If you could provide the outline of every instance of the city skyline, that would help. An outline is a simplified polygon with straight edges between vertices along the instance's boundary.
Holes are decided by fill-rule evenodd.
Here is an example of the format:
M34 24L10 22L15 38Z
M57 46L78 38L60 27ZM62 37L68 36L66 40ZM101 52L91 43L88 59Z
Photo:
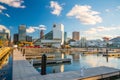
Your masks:
M41 26L45 27L46 28L45 33L46 33L52 30L52 27L54 23L64 24L65 28L65 32L67 32L68 36L68 37L72 37L72 32L75 31L79 31L81 36L81 37L85 37L88 39L100 39L103 37L107 36L113 38L111 37L115 37L120 36L120 26L119 22L120 14L119 16L120 10L120 1L118 0L98 0L100 1L92 0L75 0L77 1L72 0L68 2L69 1L63 0L38 0L34 1L34 0L29 1L25 0L8 0L10 1L4 0L0 0L0 30L3 28L9 29L11 32L12 37L14 33L18 33L18 29L19 25L24 24L27 26L27 34L32 36L35 35L33 38L38 38L39 36L39 31Z

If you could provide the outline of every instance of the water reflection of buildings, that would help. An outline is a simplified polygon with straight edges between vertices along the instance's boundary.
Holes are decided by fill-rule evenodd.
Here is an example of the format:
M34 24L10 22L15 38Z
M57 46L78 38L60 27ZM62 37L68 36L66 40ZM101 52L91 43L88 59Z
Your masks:
M8 65L9 55L8 53L4 58L3 56L3 58L0 62L0 69L2 69L7 63Z
M53 70L52 68L53 72L53 73L64 72L64 64L56 66L53 66ZM65 54L60 52L56 52L58 53L55 53L56 59L64 59L65 58Z
M56 54L55 52L56 59L62 59L67 58L71 58L71 60L79 60L80 56L80 54L78 53L68 53L70 54L63 52L64 53L58 52ZM64 66L65 68L64 64L60 64L62 65L57 65L52 67L52 69L53 71L52 70L53 73L64 72Z
M78 53L74 54L71 54L74 61L75 60L79 60L80 56L80 54L76 54Z
M64 65L62 64L63 65L53 66L53 73L64 72Z

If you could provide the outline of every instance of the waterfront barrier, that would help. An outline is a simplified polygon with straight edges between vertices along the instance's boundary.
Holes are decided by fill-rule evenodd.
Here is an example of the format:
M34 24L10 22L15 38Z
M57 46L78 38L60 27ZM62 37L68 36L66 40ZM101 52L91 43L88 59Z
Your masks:
M9 47L3 47L5 48L0 48L0 61L7 53L8 55L8 52L12 49Z
M2 69L2 67L8 63L8 60L9 54L6 54L2 59L0 62L0 69Z

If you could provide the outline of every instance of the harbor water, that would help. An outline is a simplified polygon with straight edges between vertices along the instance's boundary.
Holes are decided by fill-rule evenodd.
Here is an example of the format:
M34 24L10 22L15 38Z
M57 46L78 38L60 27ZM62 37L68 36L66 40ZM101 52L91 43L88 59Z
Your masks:
M71 59L71 63L62 64L48 65L47 66L47 74L54 73L64 72L71 71L80 70L82 68L87 69L85 68L89 68L101 66L106 66L120 69L120 63L119 65L120 61L120 58L112 57L103 56L103 54L89 54L75 53L68 54L62 53L55 53L57 59L61 58L61 59L65 58L69 58ZM36 70L40 72L41 71L41 67L39 66L35 66Z
M4 56L0 61L0 80L12 80L12 60L13 62L12 57L12 52L10 52Z

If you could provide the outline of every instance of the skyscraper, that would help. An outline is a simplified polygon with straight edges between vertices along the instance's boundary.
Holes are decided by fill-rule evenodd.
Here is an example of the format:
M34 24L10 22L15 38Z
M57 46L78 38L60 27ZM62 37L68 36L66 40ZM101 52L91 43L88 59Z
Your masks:
M64 32L64 41L66 44L67 40L67 32Z
M20 25L19 28L19 41L26 41L26 26L24 25Z
M4 30L0 30L0 47L4 46L8 46L9 45L10 37L10 33L9 35L10 31L9 30L3 29Z
M14 35L13 40L14 44L17 44L18 40L18 33L17 33L15 34Z
M26 39L27 42L32 42L32 36L28 36L27 34Z
M76 41L80 39L80 37L79 32L76 31L72 33L72 39Z

